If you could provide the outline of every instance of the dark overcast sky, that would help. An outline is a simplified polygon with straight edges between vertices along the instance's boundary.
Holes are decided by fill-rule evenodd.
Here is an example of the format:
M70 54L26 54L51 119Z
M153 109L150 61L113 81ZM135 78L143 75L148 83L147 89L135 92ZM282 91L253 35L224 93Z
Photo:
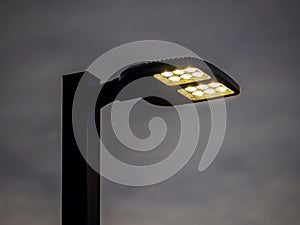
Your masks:
M153 39L175 42L192 50L201 57L213 62L231 74L242 86L242 94L237 98L230 99L227 104L228 120L227 131L221 152L214 164L206 171L200 174L196 170L199 158L193 159L182 173L165 183L148 189L131 190L107 183L105 219L107 225L147 224L256 225L264 224L281 225L300 225L300 145L299 139L300 117L299 88L300 30L300 2L289 0L218 1L214 0L200 1L193 0L177 1L129 1L29 1L1 1L0 12L1 39L0 46L1 61L0 92L1 111L0 156L0 224L7 225L32 224L57 225L60 219L60 149L61 75L85 69L95 59L106 51L121 44L136 40Z

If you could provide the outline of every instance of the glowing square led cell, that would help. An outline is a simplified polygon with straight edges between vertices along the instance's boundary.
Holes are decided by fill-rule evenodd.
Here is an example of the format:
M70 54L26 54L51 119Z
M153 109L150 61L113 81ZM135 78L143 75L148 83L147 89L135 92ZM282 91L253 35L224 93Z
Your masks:
M181 75L184 74L184 70L174 70L173 73L177 75Z
M216 91L213 89L206 89L204 92L207 94L214 94Z
M156 74L153 76L157 79L167 85L172 86L197 82L207 80L211 78L210 76L199 69L195 67L185 67L187 68L182 68L169 71L163 71L162 73Z
M179 81L180 79L180 77L176 76L173 76L169 77L169 80L174 81Z
M220 97L229 95L234 94L234 91L227 87L223 84L218 82L212 82L210 83L201 83L188 86L184 88L179 89L178 92L187 98L194 101L198 101L208 99Z
M195 72L191 74L195 77L199 77L199 78L205 75L206 74L201 71L197 71L199 72Z
M220 86L220 83L214 82L208 84L209 87L216 88Z
M197 88L192 86L188 87L186 87L185 90L189 92L193 92L197 91Z
M182 79L187 79L185 80L191 79L192 76L188 74L184 74L180 76Z
M163 72L161 75L165 77L169 77L173 75L173 73L171 72Z
M185 69L186 72L191 73L198 71L197 70L197 68L193 68L189 67Z
M215 89L216 91L220 92L224 92L228 89L225 87L219 87Z
M208 89L208 85L204 84L200 84L199 86L198 84L198 88L201 90L205 90Z
M196 91L192 93L193 95L198 96L202 96L204 93L201 91Z

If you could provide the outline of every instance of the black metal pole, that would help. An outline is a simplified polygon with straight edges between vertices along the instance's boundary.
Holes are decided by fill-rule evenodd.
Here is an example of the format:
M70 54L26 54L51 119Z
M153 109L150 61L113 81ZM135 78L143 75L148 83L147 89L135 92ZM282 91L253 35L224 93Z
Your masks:
M98 174L90 167L82 156L79 150L73 133L72 118L72 104L77 86L83 74L83 73L74 74L63 76L63 93L62 116L62 200L61 217L62 225L78 224L83 225L100 225L99 215L100 209L100 199L99 190L100 178Z
M78 85L83 76L91 76L92 80L96 82L96 86L92 85L91 90L92 93L99 93L95 108L95 123L99 135L100 132L100 112L101 108L114 101L118 91L118 79L113 80L101 85L99 80L92 75L84 72L72 74L63 76L62 123L62 202L61 217L62 225L78 224L81 225L100 225L100 175L90 167L81 154L76 142L73 131L72 116L72 111L74 96ZM88 151L87 145L85 150ZM100 93L98 91L102 87Z

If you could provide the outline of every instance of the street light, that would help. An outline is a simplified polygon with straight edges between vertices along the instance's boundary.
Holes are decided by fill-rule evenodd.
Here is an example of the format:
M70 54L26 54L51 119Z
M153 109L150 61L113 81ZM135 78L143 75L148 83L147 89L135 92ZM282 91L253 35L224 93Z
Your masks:
M145 77L152 77L156 79L147 79L147 85L155 88L157 93L158 93L162 96L168 95L171 100L173 105L178 105L201 102L222 97L228 97L240 94L239 85L227 74L209 62L197 58L185 57L187 58L172 59L156 62L152 62L144 63L132 66L123 71L118 80L119 84L119 90L135 80ZM156 105L164 106L164 102L156 101L150 98L146 98L147 101ZM138 99L138 92L136 97Z
M142 98L152 104L162 106L170 106L196 103L213 99L238 95L240 92L239 86L231 77L211 63L197 58L186 57L153 62L145 62L129 66L121 71L117 77L103 84L93 87L93 91L100 89L95 109L95 122L99 134L100 130L99 121L100 110L108 104L117 100L121 101ZM63 76L63 81L62 148L62 225L76 224L87 225L100 225L100 175L89 166L81 154L76 142L73 129L72 116L73 102L77 87L86 72L77 73ZM141 89L132 91L128 94L124 95L119 95L127 86L142 78L147 78L147 82ZM158 95L145 96L141 93L145 89L150 89ZM156 96L167 96L166 100Z

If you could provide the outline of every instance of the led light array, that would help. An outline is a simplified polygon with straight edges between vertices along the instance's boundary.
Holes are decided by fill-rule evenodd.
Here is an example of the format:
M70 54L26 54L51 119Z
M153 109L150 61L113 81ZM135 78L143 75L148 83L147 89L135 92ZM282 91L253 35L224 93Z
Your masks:
M186 87L183 89L179 89L178 92L186 97L191 100L195 101L218 97L223 96L229 95L234 93L231 89L227 87L223 84L218 82L210 82L212 83L204 84L206 83L201 83L190 85Z
M183 84L185 84L210 79L210 76L205 73L199 69L197 68L188 67L184 69L179 69L172 71L166 71L162 73L158 74L155 74L154 77L162 82L167 85L172 86Z

